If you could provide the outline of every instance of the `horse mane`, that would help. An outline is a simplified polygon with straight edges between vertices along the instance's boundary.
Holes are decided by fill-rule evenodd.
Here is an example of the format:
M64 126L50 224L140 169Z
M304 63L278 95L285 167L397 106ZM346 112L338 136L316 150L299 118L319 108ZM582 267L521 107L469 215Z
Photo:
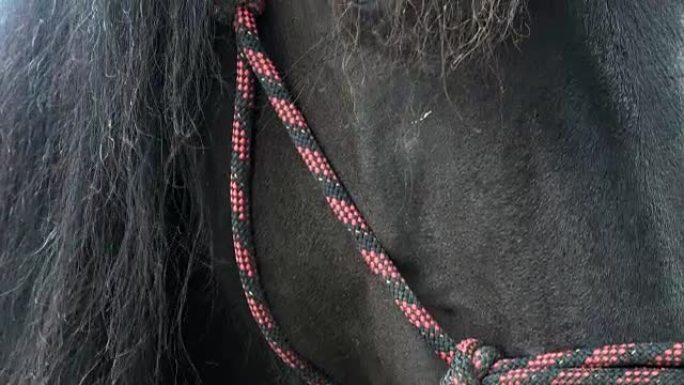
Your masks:
M4 384L128 384L185 382L182 371L189 366L180 335L189 277L207 256L207 235L198 173L199 133L203 123L202 104L215 71L212 45L212 2L185 0L139 0L51 1L29 0L4 3L0 22L0 238L0 381Z

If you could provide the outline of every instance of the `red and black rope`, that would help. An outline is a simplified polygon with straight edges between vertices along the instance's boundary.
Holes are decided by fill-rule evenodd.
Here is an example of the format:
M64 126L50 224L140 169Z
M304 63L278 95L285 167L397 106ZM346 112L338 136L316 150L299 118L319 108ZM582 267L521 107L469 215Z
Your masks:
M334 384L325 374L297 353L285 338L271 314L258 274L250 215L250 190L253 114L256 78L289 135L299 154L312 175L320 184L327 202L334 215L353 236L359 253L371 272L385 284L395 304L440 358L450 366L442 380L441 385L589 385L684 384L681 343L615 345L592 349L583 349L518 359L498 359L497 351L472 338L457 343L440 326L426 308L422 306L374 234L340 181L313 135L303 115L288 92L276 67L265 52L258 35L255 17L263 11L264 2L257 0L238 0L234 23L238 50L235 107L233 125L230 188L234 250L241 281L250 311L269 345L282 361L310 385Z

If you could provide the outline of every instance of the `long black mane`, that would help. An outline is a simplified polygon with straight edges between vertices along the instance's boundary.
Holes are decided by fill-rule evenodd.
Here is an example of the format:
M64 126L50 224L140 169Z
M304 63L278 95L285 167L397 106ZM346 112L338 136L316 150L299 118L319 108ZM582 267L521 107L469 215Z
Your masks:
M212 48L211 2L182 0L57 1L27 0L4 5L0 36L0 227L0 347L0 383L9 384L109 383L113 384L189 382L194 375L184 352L182 330L185 300L191 274L206 265L206 231L197 165L201 142L198 129L203 123L202 104L216 71Z

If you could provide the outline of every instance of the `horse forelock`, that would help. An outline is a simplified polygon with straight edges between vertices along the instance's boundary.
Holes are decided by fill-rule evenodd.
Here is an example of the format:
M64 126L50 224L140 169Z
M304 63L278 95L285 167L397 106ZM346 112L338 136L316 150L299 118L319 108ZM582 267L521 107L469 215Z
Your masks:
M420 65L438 60L443 70L449 72L468 59L489 59L501 43L518 40L526 35L526 0L374 0L370 1L345 1L337 7L339 17L354 45L366 42L377 44L388 50L392 56L401 61Z

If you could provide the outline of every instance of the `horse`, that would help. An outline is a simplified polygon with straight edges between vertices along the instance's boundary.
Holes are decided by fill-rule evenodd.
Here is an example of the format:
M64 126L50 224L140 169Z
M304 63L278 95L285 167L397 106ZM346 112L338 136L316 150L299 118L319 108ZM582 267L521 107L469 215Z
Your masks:
M231 200L231 161L238 151L231 142L245 56L236 9L254 13L264 50L276 66L334 171L399 274L454 342L476 338L506 357L533 356L525 365L558 366L578 348L609 345L607 350L579 350L585 364L594 356L621 361L641 343L675 341L682 338L684 224L681 53L684 46L683 5L676 1L396 0L267 1L262 14L242 1L126 0L86 2L29 0L2 4L0 94L0 320L0 379L7 384L303 383L265 340L240 287L244 269L236 260L231 219L237 215ZM269 313L299 357L337 384L438 384L454 361L472 365L475 350L452 357L446 366L397 307L381 281L368 270L352 239L328 209L326 200L293 146L266 89L257 90L252 109L250 204L255 259ZM626 366L622 383L673 383L654 359L643 369ZM675 371L681 364L681 343L658 352ZM605 383L590 377L555 378L557 384ZM479 384L481 379L466 378L461 384ZM512 376L509 384L531 380Z

